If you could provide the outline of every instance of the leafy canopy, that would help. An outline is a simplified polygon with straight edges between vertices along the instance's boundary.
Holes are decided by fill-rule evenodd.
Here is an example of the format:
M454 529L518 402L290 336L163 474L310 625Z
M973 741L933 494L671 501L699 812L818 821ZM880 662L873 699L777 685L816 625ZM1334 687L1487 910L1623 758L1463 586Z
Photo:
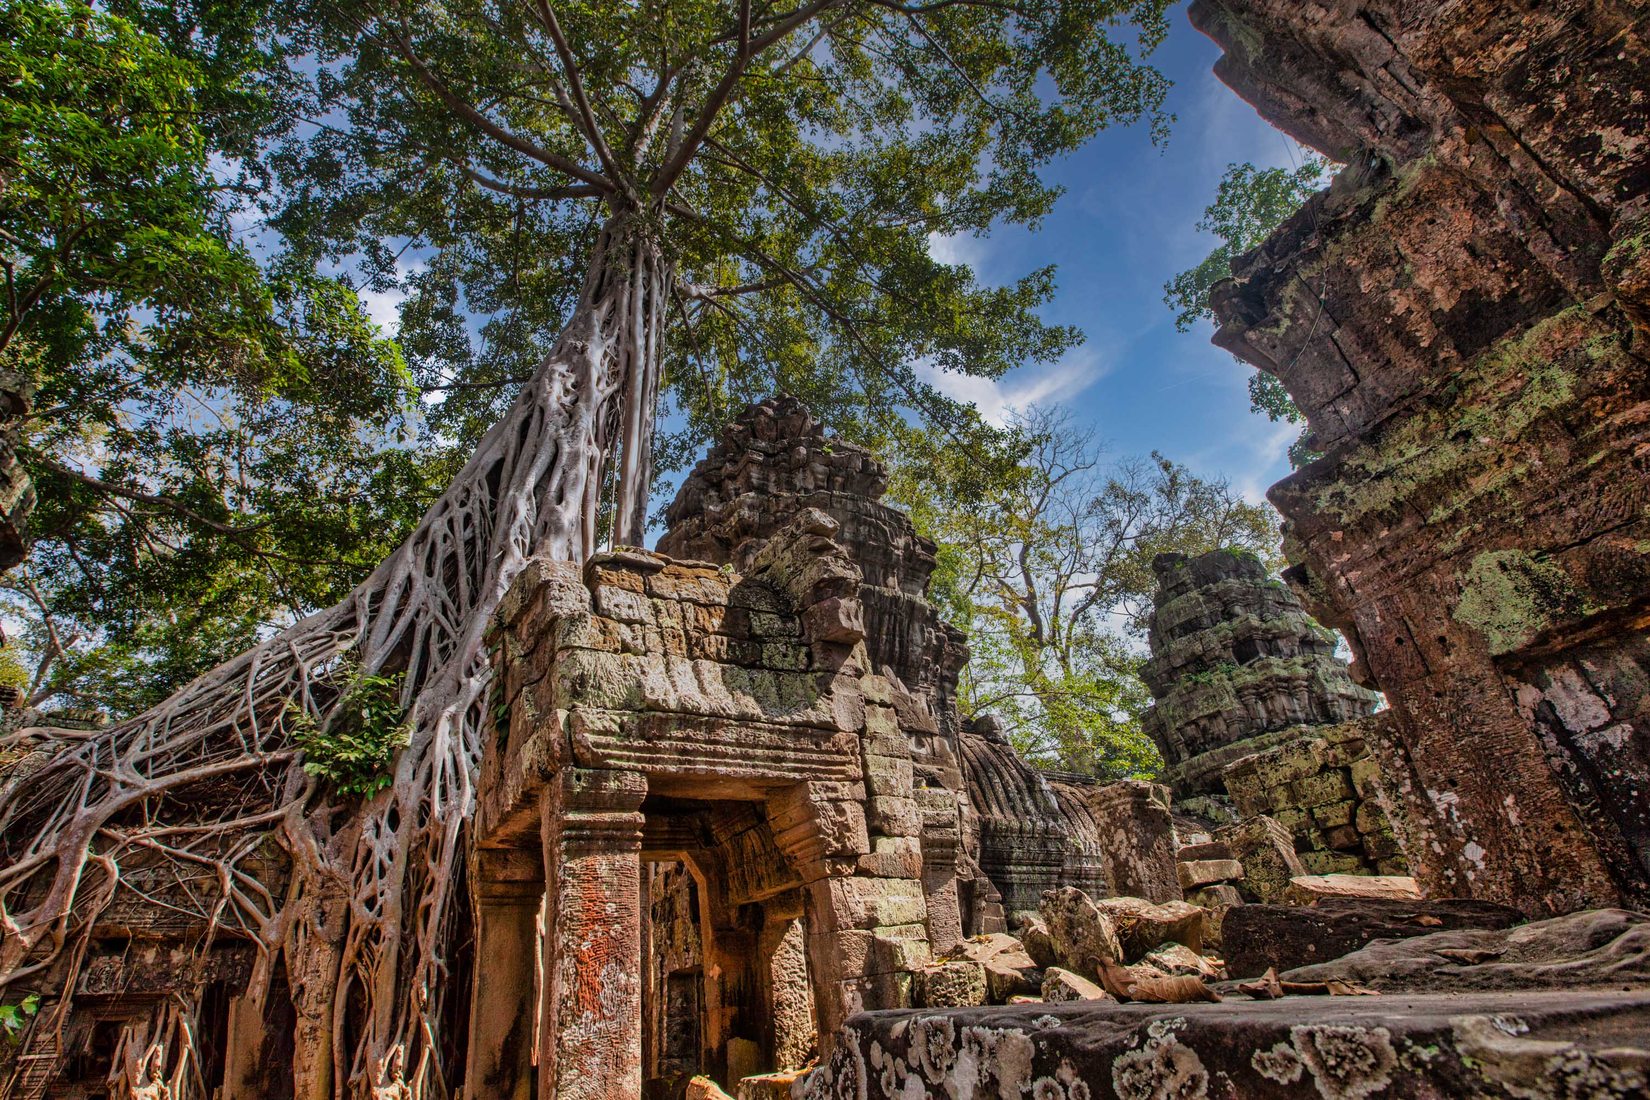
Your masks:
M1198 266L1173 276L1164 286L1164 301L1176 311L1176 328L1185 333L1199 320L1214 320L1208 297L1214 285L1231 277L1233 260L1255 248L1323 186L1331 162L1308 153L1300 167L1258 169L1252 164L1230 164L1221 180L1215 199L1197 223L1197 229L1215 234L1220 243ZM1252 410L1273 420L1300 423L1303 417L1276 376L1257 370L1249 377L1248 386ZM1298 442L1290 450L1292 464L1301 465L1312 457Z
M257 152L289 119L282 55L263 35L269 12L257 5L32 0L0 9L0 263L8 291L0 358L10 388L33 389L33 416L11 427L40 501L30 521L32 558L4 580L6 607L23 622L31 701L139 707L240 649L271 623L329 604L375 564L408 521L402 501L423 492L428 473L406 453L382 447L408 405L411 381L399 350L375 329L349 286L281 255L263 262L236 231L267 182Z
M1150 562L1162 552L1197 554L1221 547L1241 548L1274 560L1279 538L1271 509L1246 502L1223 482L1204 480L1163 456L1107 462L1093 436L1060 412L1034 409L1011 422L1019 464L1006 479L984 478L968 460L924 455L896 466L890 491L911 509L916 524L939 543L939 563L931 593L952 620L968 627L971 656L960 683L959 702L968 716L996 714L1023 755L1043 765L1112 778L1154 774L1162 765L1157 751L1138 725L1150 699L1136 673L1143 658L1142 636L1156 581Z
M1002 287L984 286L969 268L933 260L930 236L983 231L1000 219L1034 225L1058 195L1036 173L1108 124L1146 118L1161 132L1166 81L1139 59L1164 37L1166 0L1072 0L1056 4L966 0L811 0L796 6L759 0L565 0L368 3L329 0L290 8L291 35L317 58L308 117L272 161L287 187L272 222L308 256L359 259L377 291L406 290L399 337L422 386L447 398L430 414L435 428L457 442L472 441L496 419L567 319L597 226L621 212L663 244L674 270L664 367L675 435L662 441L661 468L678 464L748 400L778 390L794 393L843 430L877 421L886 433L904 410L938 423L961 424L963 411L923 382L920 365L989 376L1065 351L1079 336L1036 317L1055 285L1049 268Z

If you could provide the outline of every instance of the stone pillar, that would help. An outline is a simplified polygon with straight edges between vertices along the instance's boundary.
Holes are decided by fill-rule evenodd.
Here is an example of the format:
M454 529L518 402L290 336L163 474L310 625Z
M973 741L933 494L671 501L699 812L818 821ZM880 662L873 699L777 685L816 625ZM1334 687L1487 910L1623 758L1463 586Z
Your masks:
M959 891L958 857L961 844L961 830L959 796L957 792L943 788L917 788L913 792L922 815L922 877L928 916L929 943L938 951L948 951L965 938Z
M770 1045L773 1069L798 1069L807 1064L817 1051L817 1027L814 1014L814 991L807 959L807 947L801 894L792 892L764 903L765 916L757 953L763 967L764 1002L770 1029Z
M534 1030L537 1024L536 991L537 953L540 949L539 916L546 895L542 854L528 849L477 849L472 880L476 939L465 1094L466 1100L531 1100L533 1089Z
M798 785L770 798L767 808L776 843L802 877L809 964L814 986L822 1058L827 1055L846 1016L864 1008L908 1007L910 972L931 958L926 931L926 909L920 880L920 853L915 871L904 877L856 874L862 865L877 866L866 823L863 785L817 781Z
M645 777L637 773L565 767L547 786L543 804L543 832L548 886L539 1088L540 1100L632 1100L641 1095L642 978L640 857L643 823L640 806L648 788Z
M1102 858L1110 890L1114 895L1140 897L1155 903L1184 900L1177 873L1175 837L1167 787L1143 781L1123 780L1096 789L1088 796L1100 836Z

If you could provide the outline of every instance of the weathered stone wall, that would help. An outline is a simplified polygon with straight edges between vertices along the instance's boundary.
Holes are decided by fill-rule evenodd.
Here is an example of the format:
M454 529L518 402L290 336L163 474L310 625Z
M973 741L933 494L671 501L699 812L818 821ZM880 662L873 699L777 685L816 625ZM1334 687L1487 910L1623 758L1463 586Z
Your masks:
M1001 911L1011 928L1016 912L1035 911L1044 891L1063 885L1074 885L1097 896L1107 892L1096 827L1084 793L1071 783L1055 784L1024 762L991 720L979 722L961 738L970 805L977 819L976 860L999 894ZM1002 930L1002 924L979 928L980 932Z
M1362 676L1388 695L1395 731L1380 764L1401 795L1415 873L1432 893L1476 896L1546 912L1650 898L1650 669L1644 634L1650 610L1650 377L1646 321L1650 314L1650 58L1643 5L1635 0L1359 0L1195 0L1191 18L1227 50L1218 73L1278 126L1351 166L1251 255L1213 295L1221 346L1280 378L1308 419L1310 444L1324 455L1271 490L1287 521L1287 550L1312 612L1348 635Z
M1366 738L1369 727L1389 721L1384 713L1353 722L1315 727L1309 733L1286 744L1241 759L1224 770L1225 788L1243 816L1268 815L1289 830L1304 869L1311 874L1408 874L1408 868L1381 801L1378 764L1368 751Z
M1299 736L1301 726L1343 722L1371 712L1376 699L1371 692L1354 684L1335 654L1335 637L1308 617L1295 596L1253 556L1219 549L1192 559L1178 554L1160 555L1153 564L1158 583L1147 631L1151 655L1140 673L1155 698L1142 723L1170 764L1166 778L1181 797L1220 792L1222 768L1237 758Z

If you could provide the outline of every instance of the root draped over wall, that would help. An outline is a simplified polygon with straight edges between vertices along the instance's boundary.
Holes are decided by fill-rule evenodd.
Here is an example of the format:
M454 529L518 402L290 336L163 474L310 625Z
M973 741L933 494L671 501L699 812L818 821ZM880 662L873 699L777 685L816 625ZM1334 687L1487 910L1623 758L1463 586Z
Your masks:
M582 561L595 547L604 464L618 451L616 524L622 541L640 538L670 269L640 216L618 213L601 229L572 319L515 402L403 545L340 603L276 634L133 719L90 733L32 727L11 735L3 748L13 761L0 795L0 998L61 991L35 1028L64 1026L99 916L118 901L162 904L139 891L157 875L210 886L192 891L202 953L227 937L252 939L259 952L240 1010L264 1019L296 1014L295 1095L409 1098L448 1096L452 1069L442 1059L454 1042L441 1034L455 907L488 715L489 668L482 637L505 591L530 556ZM352 670L400 678L409 741L396 758L389 787L364 803L341 798L305 771L291 733L296 713L324 728ZM117 1057L117 1083L132 1094L190 1098L200 1094L200 1006L172 999L158 1006L147 1028L129 1028ZM253 1072L257 1051L230 1050L228 1081ZM273 845L285 885L266 872Z

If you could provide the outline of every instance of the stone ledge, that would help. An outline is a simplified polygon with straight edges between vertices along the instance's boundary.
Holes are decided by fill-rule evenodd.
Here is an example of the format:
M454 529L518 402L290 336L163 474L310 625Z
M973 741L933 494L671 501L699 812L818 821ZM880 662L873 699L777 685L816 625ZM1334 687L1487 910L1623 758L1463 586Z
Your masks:
M931 1087L927 1095L1120 1098L1237 1096L1250 1100L1294 1100L1302 1096L1643 1097L1650 1051L1650 990L1633 992L1558 992L1362 997L1291 997L1276 1001L1178 1005L1040 1004L930 1012L903 1010L857 1014L847 1021L830 1063L809 1077L794 1095L810 1100L839 1096L886 1100L907 1096L910 1077Z

